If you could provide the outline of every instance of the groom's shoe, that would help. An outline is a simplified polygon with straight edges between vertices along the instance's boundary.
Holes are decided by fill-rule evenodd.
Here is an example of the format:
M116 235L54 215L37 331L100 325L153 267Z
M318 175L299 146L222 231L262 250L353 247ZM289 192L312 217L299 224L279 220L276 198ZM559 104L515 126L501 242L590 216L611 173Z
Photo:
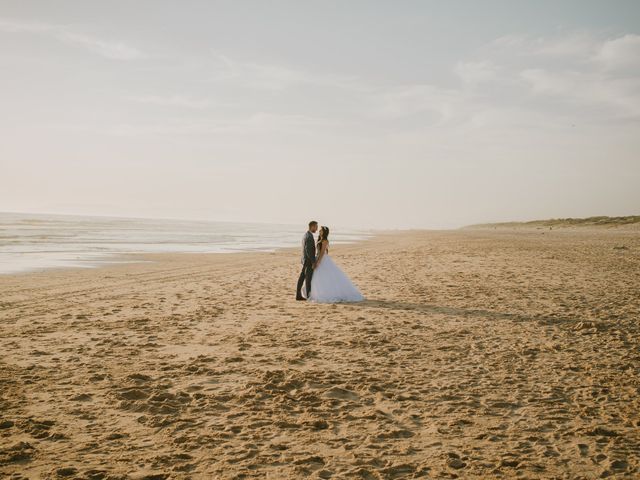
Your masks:
M297 296L296 299L298 301L304 301L307 299L301 296Z

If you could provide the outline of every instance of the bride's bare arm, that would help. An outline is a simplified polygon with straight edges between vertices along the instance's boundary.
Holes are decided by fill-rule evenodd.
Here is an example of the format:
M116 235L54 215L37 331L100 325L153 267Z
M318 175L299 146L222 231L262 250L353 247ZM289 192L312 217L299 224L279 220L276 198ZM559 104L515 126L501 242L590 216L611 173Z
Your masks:
M320 252L317 258L316 262L314 266L314 270L320 263L320 262L326 251L328 243L328 240L323 240L321 244Z

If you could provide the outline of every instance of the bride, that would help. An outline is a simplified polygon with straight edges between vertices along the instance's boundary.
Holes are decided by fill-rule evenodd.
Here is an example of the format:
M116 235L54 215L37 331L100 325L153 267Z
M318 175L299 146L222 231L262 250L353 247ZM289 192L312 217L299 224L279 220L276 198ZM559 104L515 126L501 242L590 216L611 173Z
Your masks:
M311 290L310 295L307 295L306 286L302 289L302 293L308 301L322 303L345 302L357 302L365 299L358 289L349 279L343 271L336 265L328 254L329 238L329 228L323 225L320 230L317 243L318 256L314 266L313 279L311 283Z

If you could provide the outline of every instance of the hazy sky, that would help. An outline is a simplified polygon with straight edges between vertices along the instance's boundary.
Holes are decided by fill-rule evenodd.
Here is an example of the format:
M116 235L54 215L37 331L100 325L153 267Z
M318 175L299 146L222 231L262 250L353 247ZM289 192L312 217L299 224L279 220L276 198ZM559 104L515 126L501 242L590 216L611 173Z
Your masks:
M449 227L484 221L640 213L640 4L637 0L489 1L87 1L0 0L0 211L40 212L302 223L313 217L329 225L385 227Z

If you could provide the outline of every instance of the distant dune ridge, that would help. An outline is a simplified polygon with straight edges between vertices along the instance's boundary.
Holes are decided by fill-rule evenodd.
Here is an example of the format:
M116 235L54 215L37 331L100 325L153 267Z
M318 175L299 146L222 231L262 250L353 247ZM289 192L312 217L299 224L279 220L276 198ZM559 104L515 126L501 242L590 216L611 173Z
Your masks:
M640 215L622 216L617 217L603 216L596 216L584 218L562 218L530 221L524 222L504 222L494 223L476 224L462 227L468 229L497 228L540 227L608 227L606 228L625 226L632 226L636 228L640 228Z

